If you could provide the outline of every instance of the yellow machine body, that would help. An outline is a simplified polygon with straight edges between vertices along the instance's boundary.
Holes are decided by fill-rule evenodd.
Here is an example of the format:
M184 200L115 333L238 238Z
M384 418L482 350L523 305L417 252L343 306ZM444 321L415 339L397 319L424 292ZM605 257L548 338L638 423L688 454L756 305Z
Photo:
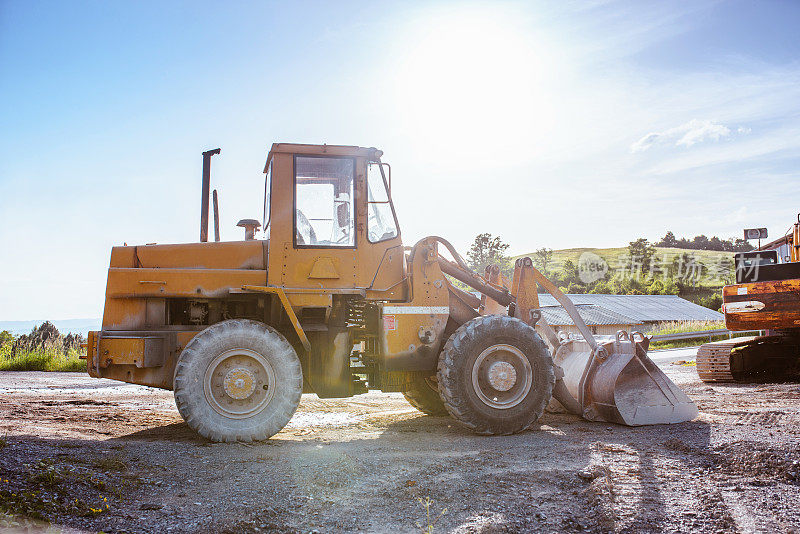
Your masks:
M177 358L193 336L218 320L241 317L263 321L283 331L303 356L308 369L314 368L311 359L327 359L331 344L320 332L327 333L331 314L344 303L356 300L370 305L370 320L387 328L374 329L365 341L375 345L386 359L379 372L401 375L404 370L434 366L449 315L448 290L444 277L438 268L435 242L421 243L411 263L404 252L399 229L393 237L371 243L368 231L369 194L366 177L368 164L376 164L381 151L357 147L274 144L264 167L267 175L269 239L256 240L114 247L111 253L102 331L91 333L88 346L88 370L91 375L169 389ZM352 161L354 222L353 247L298 246L295 215L295 167L298 156ZM345 396L354 393L349 376L339 385L319 393ZM394 376L388 389L398 389L403 376ZM160 357L145 357L145 339L149 352L160 351ZM307 387L314 392L313 378Z
M435 376L439 357L449 337L463 324L482 315L507 315L544 331L551 350L563 361L582 359L580 372L560 374L553 393L565 407L588 418L635 424L674 422L693 417L691 402L677 390L661 395L668 381L654 365L642 369L647 345L628 339L598 345L567 298L534 268L529 258L517 262L511 281L492 266L482 276L471 272L452 246L440 237L423 238L412 247L404 248L391 197L391 170L378 149L347 146L274 144L266 160L264 239L252 239L254 220L240 222L247 229L244 241L114 247L111 253L102 330L90 333L87 358L88 374L172 390L176 366L186 345L199 333L227 319L250 319L276 329L292 346L300 359L304 390L325 397L347 397L373 388L385 391L406 391L414 375ZM580 343L562 342L540 319L538 287L555 295L587 336L579 350L567 348ZM637 397L646 400L649 412L667 415L648 416L629 399L615 405L613 388L643 387L641 381L616 379L630 374L643 375L655 393ZM606 364L615 351L626 356L616 367ZM439 248L446 248L455 261L444 259ZM475 289L475 293L458 288L459 282ZM208 238L201 221L201 241ZM666 412L653 408L666 403Z

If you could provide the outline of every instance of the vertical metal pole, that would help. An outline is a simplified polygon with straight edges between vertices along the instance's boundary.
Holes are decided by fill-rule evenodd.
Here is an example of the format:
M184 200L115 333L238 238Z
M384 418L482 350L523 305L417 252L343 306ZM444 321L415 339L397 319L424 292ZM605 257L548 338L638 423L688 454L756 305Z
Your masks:
M210 182L210 156L207 152L203 152L203 159L202 185L201 198L201 209L200 232L200 242L208 242L208 202Z
M217 191L215 188L213 191L213 206L214 224L215 242L220 242L219 223L219 219L218 196Z
M213 155L220 154L222 149L218 148L213 150L203 152L203 164L201 204L200 242L208 242L208 222L210 178L210 160Z

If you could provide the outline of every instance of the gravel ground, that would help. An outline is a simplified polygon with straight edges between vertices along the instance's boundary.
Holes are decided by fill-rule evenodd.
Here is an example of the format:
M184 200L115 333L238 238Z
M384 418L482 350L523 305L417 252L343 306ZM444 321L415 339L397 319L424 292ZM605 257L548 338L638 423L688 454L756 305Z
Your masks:
M664 363L666 373L693 398L702 412L695 421L678 425L636 428L586 422L572 415L547 413L533 430L515 436L479 437L459 428L450 418L425 416L411 407L400 394L371 393L350 399L324 400L306 394L291 424L268 442L250 445L209 443L193 434L179 417L171 393L68 373L0 372L0 511L0 530L28 529L73 532L412 532L427 527L426 501L435 532L465 533L606 531L727 532L800 532L800 386L796 384L705 385L698 381L693 367ZM48 520L54 525L20 518L20 514Z

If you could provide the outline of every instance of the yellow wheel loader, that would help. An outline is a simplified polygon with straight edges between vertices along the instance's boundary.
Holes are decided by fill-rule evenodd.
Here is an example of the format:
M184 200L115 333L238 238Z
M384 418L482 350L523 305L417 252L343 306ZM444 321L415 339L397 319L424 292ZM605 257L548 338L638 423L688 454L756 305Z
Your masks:
M431 415L450 415L460 424L480 434L510 434L526 429L538 419L553 398L570 411L588 419L633 425L682 422L696 417L697 408L646 356L648 340L641 335L594 338L570 301L524 258L517 261L510 281L492 266L481 275L472 272L450 243L439 237L427 237L404 249L391 195L391 169L378 149L329 145L273 144L267 158L263 222L244 219L245 240L234 242L208 242L208 211L210 160L219 150L204 152L200 243L113 247L111 254L102 331L90 333L87 354L89 375L174 390L177 407L190 427L212 441L263 441L281 430L292 417L304 392L326 397L349 397L372 389L404 393L412 405ZM584 336L560 339L538 311L538 287L555 295ZM263 223L263 239L254 238Z

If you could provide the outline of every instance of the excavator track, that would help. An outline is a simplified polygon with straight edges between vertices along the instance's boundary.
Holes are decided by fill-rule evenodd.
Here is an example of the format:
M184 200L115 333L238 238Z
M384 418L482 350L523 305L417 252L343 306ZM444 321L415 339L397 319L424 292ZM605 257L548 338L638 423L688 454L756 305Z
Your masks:
M736 381L731 371L731 360L730 356L734 348L744 346L758 338L752 336L707 343L699 347L696 356L696 367L699 378L704 382L732 382Z
M785 380L800 377L800 338L775 335L767 336L742 337L704 344L697 349L696 366L699 378L704 382L740 382L766 380Z

